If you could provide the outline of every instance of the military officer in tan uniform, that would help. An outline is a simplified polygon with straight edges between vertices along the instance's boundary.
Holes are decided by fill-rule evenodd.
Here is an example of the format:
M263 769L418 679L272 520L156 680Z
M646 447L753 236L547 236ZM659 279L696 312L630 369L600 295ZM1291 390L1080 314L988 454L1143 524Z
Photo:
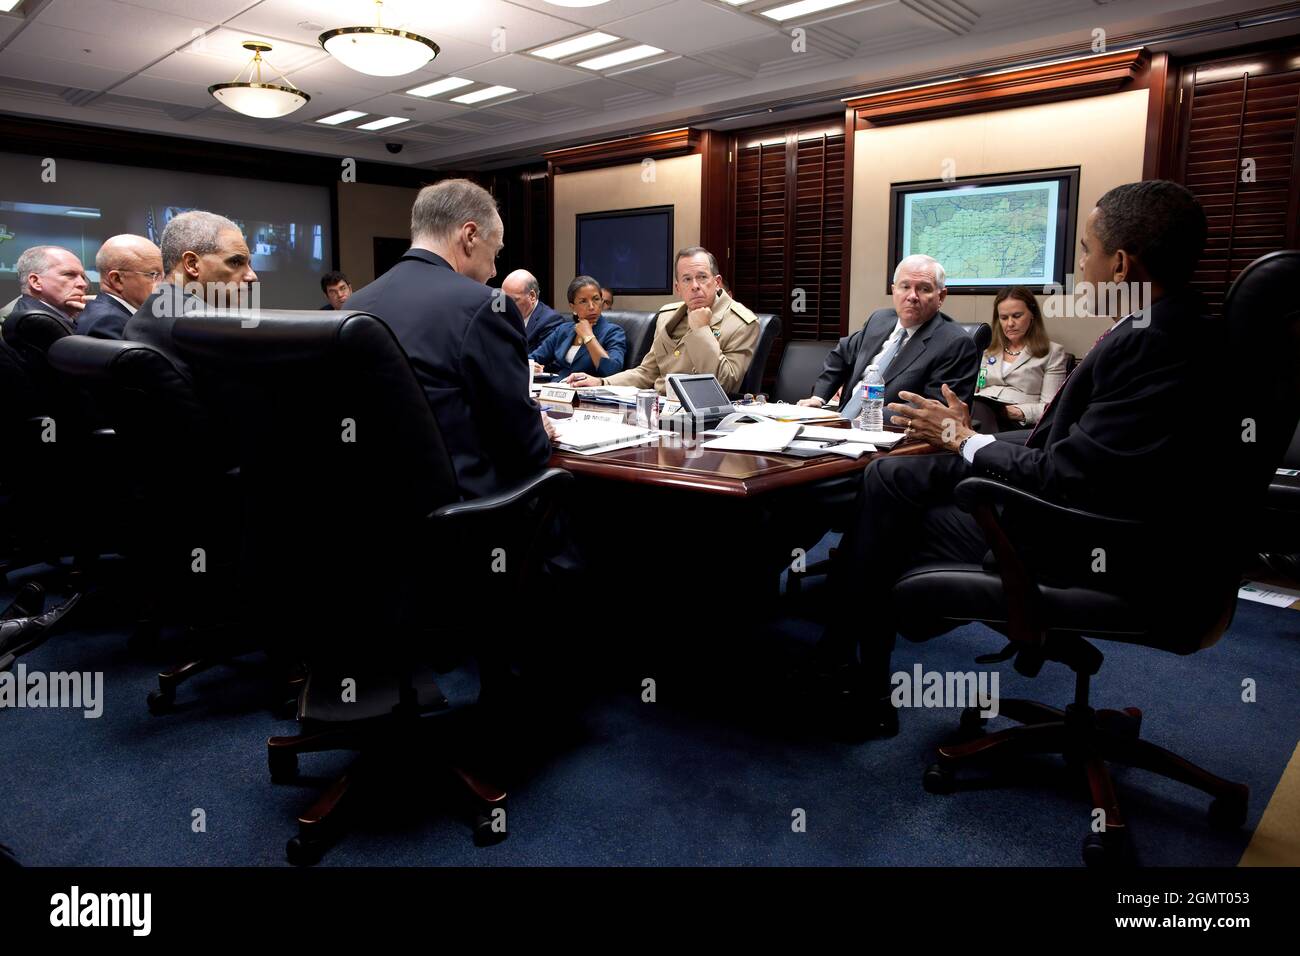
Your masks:
M664 394L666 375L673 373L713 374L727 393L737 392L747 371L759 338L760 328L754 313L730 297L722 288L715 257L702 247L690 247L677 252L674 264L674 290L683 301L671 303L658 312L655 336L650 350L639 367L620 372L603 379L583 373L574 373L565 382L578 387L601 385L651 387Z

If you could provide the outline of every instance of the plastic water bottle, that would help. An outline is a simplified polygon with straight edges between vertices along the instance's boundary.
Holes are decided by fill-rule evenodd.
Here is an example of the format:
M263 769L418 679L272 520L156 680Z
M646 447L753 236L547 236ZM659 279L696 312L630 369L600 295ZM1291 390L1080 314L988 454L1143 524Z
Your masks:
M884 385L883 378L877 366L871 364L868 368L863 384L864 392L861 408L853 423L854 428L869 431L883 431L883 411Z

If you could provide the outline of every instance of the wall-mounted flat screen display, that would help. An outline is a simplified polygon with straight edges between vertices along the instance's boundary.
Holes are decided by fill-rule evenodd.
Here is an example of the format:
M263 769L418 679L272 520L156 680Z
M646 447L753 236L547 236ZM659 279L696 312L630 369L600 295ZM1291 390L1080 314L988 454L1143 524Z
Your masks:
M1060 169L891 185L889 278L900 260L917 253L929 255L944 265L948 292L973 293L992 291L1008 285L1025 285L1041 291L1050 284L1063 284L1065 276L1073 270L1079 168Z
M577 215L576 274L592 276L616 294L668 294L672 293L673 221L673 206L660 206L581 214Z

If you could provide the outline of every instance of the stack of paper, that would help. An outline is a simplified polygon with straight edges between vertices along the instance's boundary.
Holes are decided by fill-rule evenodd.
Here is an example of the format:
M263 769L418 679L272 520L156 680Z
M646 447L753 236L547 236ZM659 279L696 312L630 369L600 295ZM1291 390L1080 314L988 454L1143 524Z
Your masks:
M752 404L739 404L735 406L737 411L756 415L780 421L802 421L833 420L839 417L838 411L776 402Z
M730 433L706 442L703 447L718 450L761 452L778 452L784 449L795 439L800 427L797 423L790 423L766 421L738 427Z
M634 386L590 386L577 389L579 398L584 401L595 402L604 404L635 405L638 389Z
M804 425L799 432L799 438L829 441L838 441L870 444L878 447L889 448L901 441L904 436L901 432L869 431L851 428L843 428L809 425Z
M563 450L584 454L593 454L659 439L660 432L625 424L618 421L581 418L551 419L557 434L557 446Z

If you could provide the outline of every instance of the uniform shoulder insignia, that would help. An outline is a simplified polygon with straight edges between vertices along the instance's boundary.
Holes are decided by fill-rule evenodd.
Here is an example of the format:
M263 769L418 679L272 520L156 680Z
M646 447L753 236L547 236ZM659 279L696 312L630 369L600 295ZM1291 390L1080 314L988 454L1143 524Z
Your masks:
M666 312L675 312L685 303L682 301L678 301L676 302L672 302L665 305L658 310L657 314L662 314Z
M733 300L731 307L731 311L733 312L747 324L751 324L757 321L757 316L748 308L740 303Z

